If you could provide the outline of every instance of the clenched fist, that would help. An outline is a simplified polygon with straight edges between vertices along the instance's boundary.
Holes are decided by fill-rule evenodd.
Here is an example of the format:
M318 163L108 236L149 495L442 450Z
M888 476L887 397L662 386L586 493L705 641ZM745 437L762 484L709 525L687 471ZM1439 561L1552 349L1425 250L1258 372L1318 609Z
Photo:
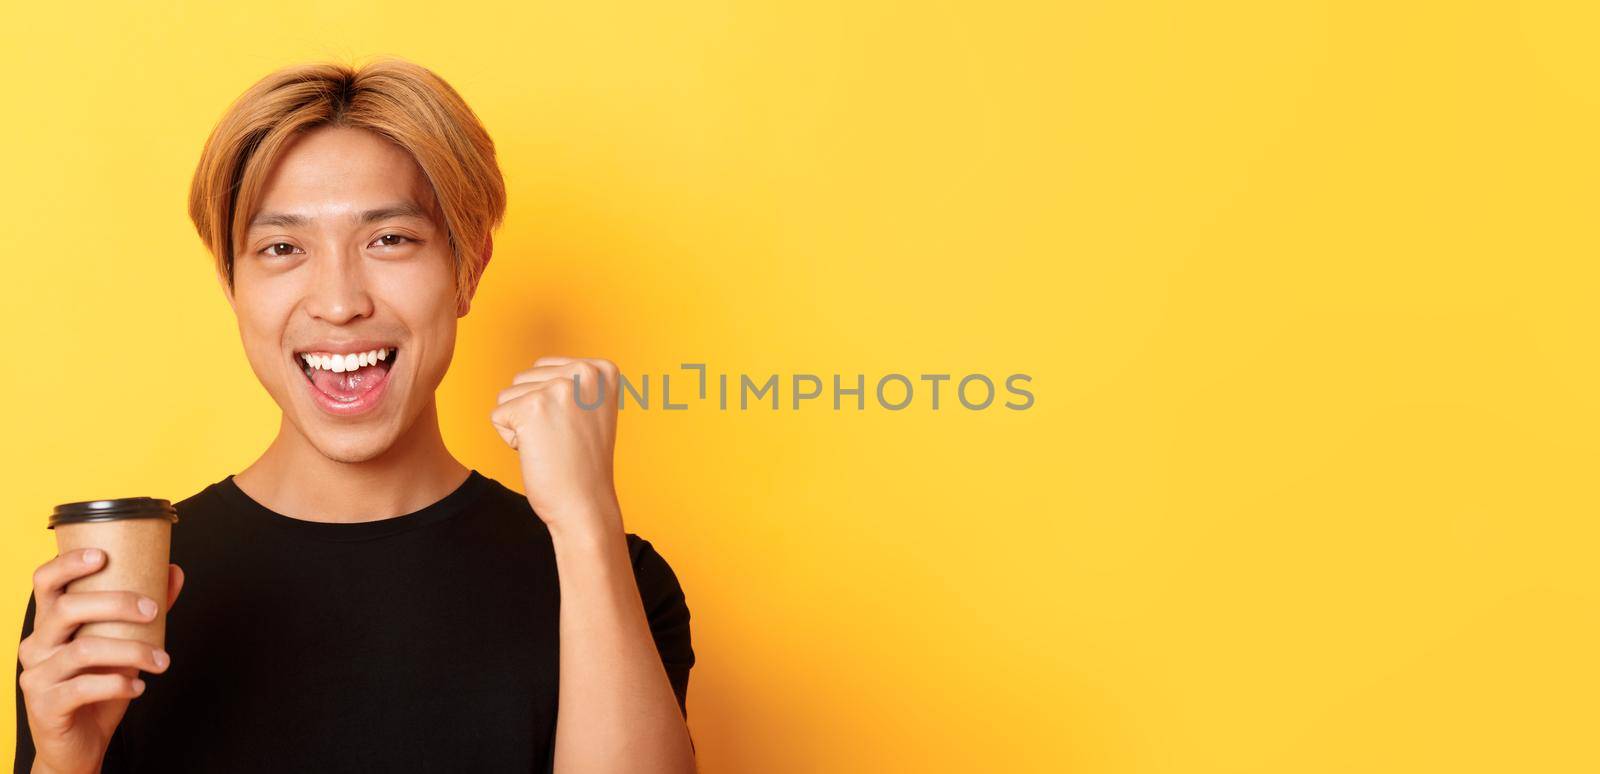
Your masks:
M532 507L554 535L593 536L622 532L621 514L612 479L618 405L619 369L609 360L543 356L531 368L516 375L511 386L501 391L490 419L502 438L519 454L526 494Z

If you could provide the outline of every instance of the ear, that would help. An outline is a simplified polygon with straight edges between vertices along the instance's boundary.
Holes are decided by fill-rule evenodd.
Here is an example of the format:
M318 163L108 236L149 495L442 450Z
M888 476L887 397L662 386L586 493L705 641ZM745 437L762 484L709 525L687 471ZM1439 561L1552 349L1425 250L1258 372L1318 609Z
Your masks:
M458 318L463 317L470 311L471 301L475 296L477 287L481 280L493 255L493 233L485 235L485 242L483 250L483 261L479 271L468 290L467 299L458 305Z

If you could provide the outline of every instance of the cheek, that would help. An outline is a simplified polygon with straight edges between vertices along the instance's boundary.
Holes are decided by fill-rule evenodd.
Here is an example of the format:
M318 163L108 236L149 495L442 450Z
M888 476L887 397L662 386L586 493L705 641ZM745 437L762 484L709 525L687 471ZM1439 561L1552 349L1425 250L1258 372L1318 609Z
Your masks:
M444 334L454 337L456 313L454 274L444 259L433 261L420 261L400 267L384 275L381 285L379 304L392 310L412 335L426 338L431 345Z
M431 314L427 320L418 320L413 330L416 337L415 348L420 356L417 362L419 376L430 382L437 382L447 369L452 358L456 333L456 318L451 314L440 314L440 307L429 310Z
M270 295L261 293L256 288L249 294L241 292L237 295L234 308L243 345L251 359L261 364L275 359L279 353L286 322L285 307Z

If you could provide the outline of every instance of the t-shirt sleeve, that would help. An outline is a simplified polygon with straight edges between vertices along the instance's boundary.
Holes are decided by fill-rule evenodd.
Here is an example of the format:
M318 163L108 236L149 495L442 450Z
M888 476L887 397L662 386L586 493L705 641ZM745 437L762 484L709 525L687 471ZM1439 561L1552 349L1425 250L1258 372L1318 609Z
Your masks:
M630 557L644 607L656 645L682 712L687 719L686 701L690 671L695 662L690 633L690 613L684 592L673 570L650 542L628 532Z
M35 751L28 722L24 697L18 682L15 689L16 713L16 747L14 759L14 774L30 774L35 756ZM36 611L34 599L30 590L18 644L31 635ZM19 655L16 666L16 673L19 680L22 672Z

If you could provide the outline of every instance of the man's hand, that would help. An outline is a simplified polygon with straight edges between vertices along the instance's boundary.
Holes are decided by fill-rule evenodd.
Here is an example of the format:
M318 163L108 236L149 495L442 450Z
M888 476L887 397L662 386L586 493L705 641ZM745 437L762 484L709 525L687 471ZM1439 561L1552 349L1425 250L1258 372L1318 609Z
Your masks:
M613 480L613 459L617 421L619 369L608 360L543 356L531 368L516 375L511 386L501 391L490 419L501 436L519 454L526 493L532 507L554 534L590 537L623 531Z
M103 569L106 554L98 549L81 549L63 554L38 567L34 575L35 618L33 632L19 644L18 657L23 670L18 678L35 750L33 772L98 772L107 747L131 700L144 690L138 672L164 673L170 662L168 654L150 644L130 639L91 636L73 637L80 625L105 621L148 622L157 614L154 602L130 591L65 592L67 583ZM178 597L185 579L179 566L169 565L168 610Z

